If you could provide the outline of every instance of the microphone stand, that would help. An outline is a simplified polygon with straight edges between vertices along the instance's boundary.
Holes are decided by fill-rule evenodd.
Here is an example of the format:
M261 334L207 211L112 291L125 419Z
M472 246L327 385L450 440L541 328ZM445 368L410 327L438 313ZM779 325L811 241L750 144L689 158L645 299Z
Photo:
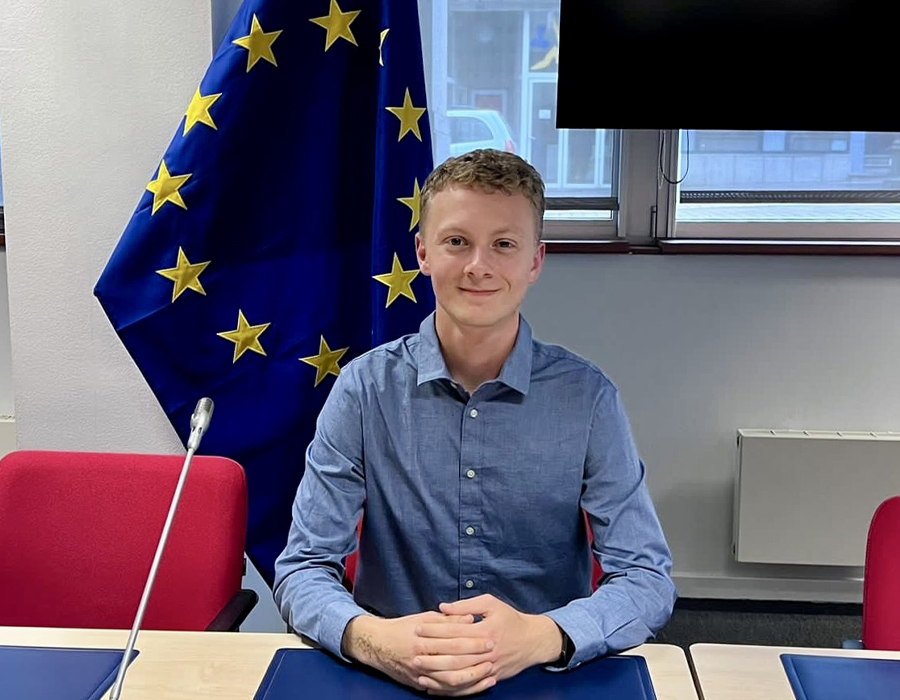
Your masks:
M191 462L212 412L212 401L208 399L201 399L192 418L192 431L188 443L187 452L183 466L161 535L135 618L109 699L110 700L119 700L125 674L136 639L147 605L157 572L186 479ZM195 426L195 420L203 402L208 402L208 411L205 422L202 426Z

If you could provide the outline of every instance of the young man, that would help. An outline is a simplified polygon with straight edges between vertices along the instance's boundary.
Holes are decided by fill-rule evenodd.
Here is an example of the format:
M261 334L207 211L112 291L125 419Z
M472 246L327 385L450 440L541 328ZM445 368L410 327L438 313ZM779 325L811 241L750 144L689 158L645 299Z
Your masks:
M294 505L289 542L276 563L275 599L289 625L336 655L370 665L401 682L433 694L462 695L480 692L534 664L565 667L643 643L667 622L675 600L670 555L644 482L644 474L616 388L594 365L562 348L537 342L519 311L528 287L538 279L545 256L541 233L545 192L539 174L520 157L486 149L447 160L430 175L421 193L421 230L415 240L420 270L432 278L437 310L422 323L418 332L372 350L344 366L320 415ZM353 597L342 585L343 561L356 545L356 526L365 508ZM593 533L593 549L605 574L604 584L591 593L591 563L584 513Z

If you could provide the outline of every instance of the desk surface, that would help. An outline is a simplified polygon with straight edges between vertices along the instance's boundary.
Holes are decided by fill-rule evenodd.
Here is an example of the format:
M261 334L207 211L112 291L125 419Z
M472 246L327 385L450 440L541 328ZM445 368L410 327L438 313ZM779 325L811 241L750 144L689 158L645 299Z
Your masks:
M136 647L141 652L126 674L122 700L200 700L207 698L222 700L252 700L275 651L280 648L307 648L298 636L287 634L141 631L138 636ZM658 700L698 700L686 658L681 648L672 645L648 644L626 652L646 658ZM125 648L128 630L90 630L0 627L0 645Z
M690 655L702 695L705 700L796 700L779 656L784 653L891 659L900 659L900 652L882 652L866 650L856 650L705 644L695 644L690 647Z

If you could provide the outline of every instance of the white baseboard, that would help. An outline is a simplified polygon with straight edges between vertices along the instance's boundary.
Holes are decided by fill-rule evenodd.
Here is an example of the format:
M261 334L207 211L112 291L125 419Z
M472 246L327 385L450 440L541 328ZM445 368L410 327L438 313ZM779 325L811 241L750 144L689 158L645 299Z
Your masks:
M15 419L10 416L0 417L0 457L4 456L10 452L14 451L17 447L16 438L16 428Z
M743 577L684 575L673 574L673 578L680 597L689 598L766 600L842 603L862 603L862 578L832 579L818 579Z

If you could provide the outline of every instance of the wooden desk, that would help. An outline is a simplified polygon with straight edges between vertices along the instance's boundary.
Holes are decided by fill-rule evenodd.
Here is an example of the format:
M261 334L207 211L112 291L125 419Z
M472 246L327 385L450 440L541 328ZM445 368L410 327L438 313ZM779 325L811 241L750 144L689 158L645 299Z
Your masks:
M860 650L778 647L708 644L694 644L688 649L703 700L796 700L780 659L782 653L892 659L900 659L900 652L884 652Z
M307 647L295 634L259 634L219 632L164 632L147 630L139 632L135 648L141 652L130 666L125 676L121 700L180 700L213 698L224 700L252 700L275 651L280 648ZM98 630L0 627L0 644L10 645L125 649L130 630Z
M136 647L140 653L127 672L121 698L127 700L252 700L275 651L280 648L308 648L298 636L287 634L148 631L139 632ZM659 644L648 644L626 652L646 659L658 700L698 700L685 655L679 647ZM84 647L125 649L128 630L90 630L0 627L0 645Z
M697 700L698 697L685 653L680 647L674 645L660 644L644 644L623 654L628 655L637 655L645 658L654 688L658 700ZM614 698L598 698L598 700L617 700Z

